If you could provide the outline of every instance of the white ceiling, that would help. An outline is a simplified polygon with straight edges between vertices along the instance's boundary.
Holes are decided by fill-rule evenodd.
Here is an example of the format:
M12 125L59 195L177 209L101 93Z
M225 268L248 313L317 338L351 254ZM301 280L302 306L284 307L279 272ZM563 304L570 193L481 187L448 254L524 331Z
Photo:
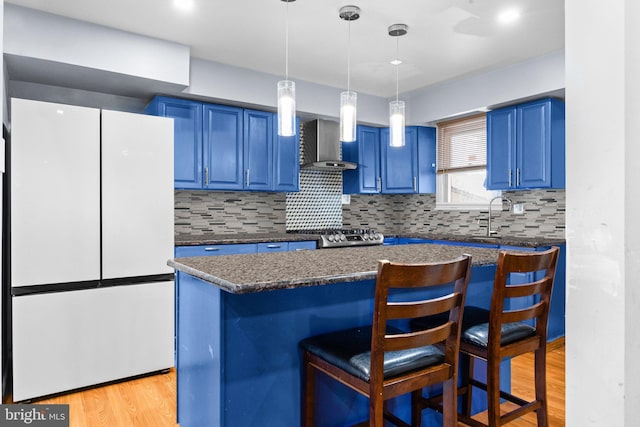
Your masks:
M14 4L188 45L192 56L278 75L284 74L285 52L285 20L287 9L289 18L289 77L294 80L304 80L336 87L346 87L348 23L339 18L338 11L344 5L355 5L361 8L360 20L351 22L351 87L354 91L385 97L395 95L395 67L389 63L395 56L397 40L403 63L399 68L399 91L405 92L564 49L564 0L300 0L289 3L278 0L196 0L193 12L183 12L174 8L171 0L9 0ZM508 6L521 11L521 19L509 26L497 23L497 14ZM387 33L388 25L402 23L409 25L408 34L396 40Z

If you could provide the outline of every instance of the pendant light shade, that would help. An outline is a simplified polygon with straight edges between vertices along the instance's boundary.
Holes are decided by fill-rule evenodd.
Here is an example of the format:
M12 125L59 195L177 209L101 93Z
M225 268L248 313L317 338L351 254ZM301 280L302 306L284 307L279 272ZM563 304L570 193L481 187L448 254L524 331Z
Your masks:
M346 20L349 24L347 50L347 90L341 93L340 100L340 141L345 142L354 142L356 138L357 104L357 93L350 90L350 22L358 19L360 15L360 9L356 6L343 6L339 12L339 16L342 20Z
M390 121L389 119L390 128L389 132L390 138L390 147L401 147L405 145L405 102L396 100L397 101L391 101L389 105L389 113Z
M295 81L287 80L282 80L277 83L277 97L278 119L278 135L283 136L292 136L296 134L296 117Z
M408 30L408 26L404 24L394 24L388 28L388 34L393 37L396 37L396 57L392 62L396 68L396 99L390 102L389 107L390 141L389 143L391 147L401 147L405 145L405 101L398 101L399 87L399 66L402 62L399 58L399 42L398 37L406 34Z
M295 86L295 82L288 79L288 34L289 30L288 19L288 3L296 0L280 0L287 4L286 8L285 43L285 79L277 83L277 98L278 120L278 136L292 136L296 134L296 109Z
M352 142L356 140L356 133L357 93L352 91L345 91L341 93L340 100L340 140L344 142Z

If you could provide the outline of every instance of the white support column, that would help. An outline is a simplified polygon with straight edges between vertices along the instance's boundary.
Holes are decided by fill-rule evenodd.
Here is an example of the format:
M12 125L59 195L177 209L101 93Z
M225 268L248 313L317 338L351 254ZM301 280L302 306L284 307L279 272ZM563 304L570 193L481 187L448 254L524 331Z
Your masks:
M638 215L640 206L640 93L638 78L640 71L640 7L635 0L613 0L606 2L591 0L565 0L566 36L567 172L567 203L566 228L568 247L566 388L567 427L610 426L636 427L640 409L640 234Z

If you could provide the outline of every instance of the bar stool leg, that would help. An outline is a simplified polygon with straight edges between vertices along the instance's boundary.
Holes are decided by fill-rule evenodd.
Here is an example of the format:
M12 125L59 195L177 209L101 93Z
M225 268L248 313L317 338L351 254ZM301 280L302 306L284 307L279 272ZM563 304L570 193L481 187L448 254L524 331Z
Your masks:
M487 360L487 391L488 413L488 422L489 426L500 426L500 414L501 416L500 407L500 359L496 357L492 357Z
M313 427L314 423L315 397L315 379L316 369L308 362L307 355L305 352L304 361L303 386L304 394L303 398L304 402L301 424L304 427Z
M456 391L457 383L457 379L455 375L453 379L445 381L443 385L443 426L457 426L457 395Z
M422 427L422 407L420 403L422 395L422 390L416 390L411 393L412 404L411 409L411 422L413 427Z
M536 400L540 402L542 406L536 411L538 423L538 427L548 427L548 412L547 407L546 384L546 346L543 346L535 351L534 360L535 368L535 386Z
M467 391L464 395L462 403L464 407L464 413L467 418L471 417L472 403L472 390L471 381L474 375L474 368L475 358L470 355L465 354L461 357L464 357L464 361L461 365L464 367L463 378L463 386L467 386Z

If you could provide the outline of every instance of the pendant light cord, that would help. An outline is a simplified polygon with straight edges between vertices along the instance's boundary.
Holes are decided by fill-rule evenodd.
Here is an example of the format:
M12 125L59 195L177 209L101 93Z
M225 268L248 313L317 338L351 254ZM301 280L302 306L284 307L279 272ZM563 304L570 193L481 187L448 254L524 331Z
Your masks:
M398 101L399 85L399 64L400 66L399 62L396 66L396 102ZM399 61L399 38L397 35L396 40L396 60Z
M350 19L348 22L348 54L347 75L347 91L350 91L350 47L351 33L350 29L351 21Z
M285 80L288 80L288 68L289 46L289 12L288 7L289 1L286 1L286 14L285 21L286 19L285 26Z

